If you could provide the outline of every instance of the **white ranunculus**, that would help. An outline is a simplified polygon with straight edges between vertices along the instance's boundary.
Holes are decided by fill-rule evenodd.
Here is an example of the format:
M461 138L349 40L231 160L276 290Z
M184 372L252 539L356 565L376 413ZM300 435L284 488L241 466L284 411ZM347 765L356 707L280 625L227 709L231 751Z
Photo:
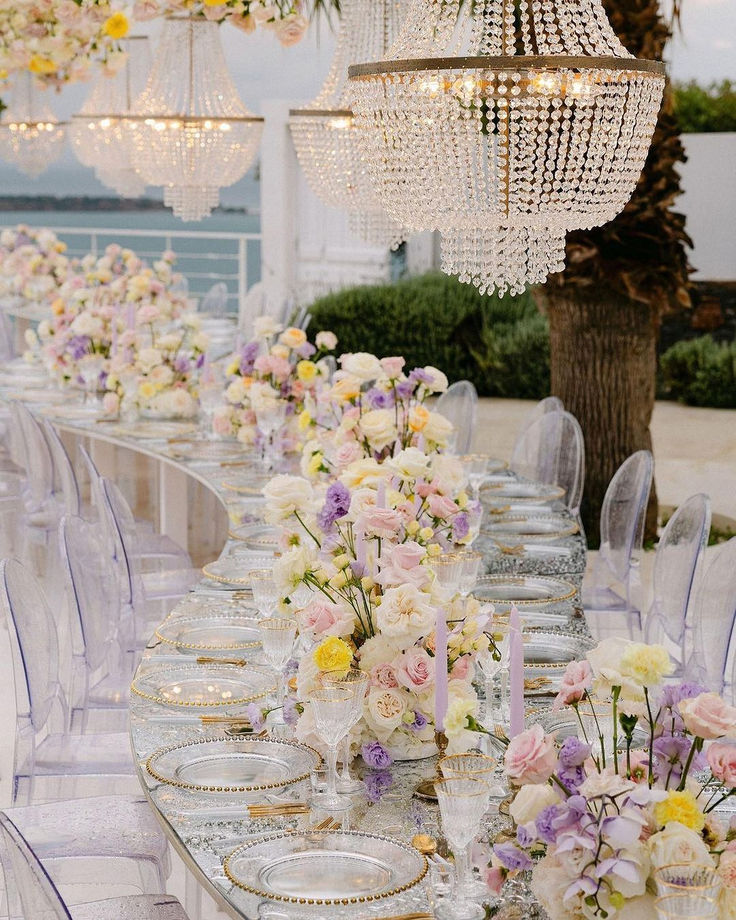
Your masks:
M317 348L329 351L335 350L338 342L337 337L332 331L320 331L315 338L315 343Z
M449 442L455 427L450 421L440 414L436 412L430 412L427 422L422 431L422 433L426 439L440 446L446 446Z
M382 688L378 687L370 690L367 698L366 719L376 735L379 741L384 740L402 723L402 719L407 707L405 691L393 688Z
M386 465L404 481L428 478L429 464L429 457L422 451L414 447L410 447L401 451L394 457L387 460Z
M535 820L543 809L560 801L560 795L547 783L540 783L536 784L529 784L521 786L509 808L509 813L517 825L527 824Z
M371 381L381 376L383 372L379 359L373 354L357 352L343 355L340 359L342 370L363 381Z
M647 846L653 871L667 865L678 864L697 864L713 866L714 862L708 848L700 835L679 822L673 821L668 823L664 829L652 835L647 842Z
M396 441L398 436L394 411L386 409L374 409L363 414L360 420L360 429L374 450L379 451Z
M445 374L437 368L433 366L425 366L423 370L426 374L430 375L432 379L432 383L428 385L428 389L435 393L441 393L446 391L448 387L448 380Z
M429 602L429 597L410 583L387 590L376 613L376 619L379 629L389 636L398 637L414 640L429 634L435 626L436 614Z
M268 523L278 523L287 519L296 512L302 514L307 513L312 509L314 502L314 491L311 483L301 477L281 474L271 479L263 489L263 494L266 501L265 518Z
M255 318L254 323L254 334L256 338L265 339L272 337L282 331L283 325L271 316L266 315Z

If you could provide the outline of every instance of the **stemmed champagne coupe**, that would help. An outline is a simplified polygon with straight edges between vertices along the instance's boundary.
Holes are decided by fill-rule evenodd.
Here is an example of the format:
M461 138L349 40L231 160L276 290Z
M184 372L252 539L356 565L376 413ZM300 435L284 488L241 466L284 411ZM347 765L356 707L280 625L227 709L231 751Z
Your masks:
M435 781L434 786L439 804L443 834L451 848L455 859L456 873L454 898L448 908L448 917L452 920L482 920L485 916L485 910L480 903L473 900L474 881L470 861L470 848L479 831L482 818L486 811L488 799L487 784L479 779L463 775L448 777Z
M277 672L277 702L279 709L279 715L272 721L283 722L283 708L286 690L286 682L284 669L292 654L296 637L297 623L292 617L272 617L260 620L258 624L260 632L263 651L268 664Z
M337 774L336 770L338 747L349 731L351 726L350 721L354 705L354 692L344 687L325 687L317 687L307 695L307 701L311 707L316 733L327 747L327 782L325 791L317 793L312 799L312 804L329 811L342 810L352 807L349 796L340 796L337 791Z
M350 756L350 729L358 724L363 715L364 703L370 680L370 675L358 669L351 669L346 672L328 672L322 675L322 687L338 687L347 689L353 693L353 704L350 715L350 725L343 743L342 770L337 782L337 787L340 792L354 792L363 788L363 783L351 777L349 768Z

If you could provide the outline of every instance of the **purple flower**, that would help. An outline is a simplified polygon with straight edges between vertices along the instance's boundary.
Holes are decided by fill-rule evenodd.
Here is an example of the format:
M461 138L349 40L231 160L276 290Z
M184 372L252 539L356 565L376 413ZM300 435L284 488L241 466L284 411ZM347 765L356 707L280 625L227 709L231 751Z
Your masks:
M393 777L390 770L381 770L366 774L363 780L368 801L372 803L378 802L391 787L393 783Z
M377 741L364 743L361 752L364 762L371 768L380 770L384 770L392 765L393 759L387 750Z
M572 791L577 790L580 785L586 780L586 772L583 766L575 766L559 769L557 775L560 781L568 791Z
M533 822L526 825L519 825L517 829L517 841L522 848L528 848L537 838L536 828Z
M309 358L316 353L316 347L306 340L302 345L295 349L295 351L301 358L305 359Z
M260 352L260 343L257 341L253 341L246 344L241 351L239 369L241 375L245 376L251 373L253 369L255 360Z
M377 388L371 388L366 394L366 398L373 409L389 408L394 405L395 400L393 391L387 392Z
M415 732L419 732L427 726L427 719L420 711L414 711L414 721L406 726L408 729Z
M408 375L408 381L414 385L421 383L428 385L433 382L433 376L421 368L414 368Z
M186 373L190 368L190 362L189 358L185 355L178 355L174 361L174 370L178 373Z
M542 841L549 844L554 843L561 828L559 819L566 815L567 809L561 805L554 804L546 807L536 817L535 824L536 830L539 837Z
M295 675L298 671L299 665L299 660L295 658L290 658L287 662L284 669L284 673L287 677Z
M326 531L330 529L335 521L343 517L349 510L351 497L349 491L346 486L339 482L333 482L329 487L326 494L324 506L317 516L318 522L322 530Z
M205 359L205 353L200 353L197 357L195 364L196 367L199 371L203 367Z
M656 759L654 770L657 779L666 780L669 775L671 781L679 782L692 745L691 739L681 735L662 735L654 741L653 749ZM703 754L696 752L690 769L695 772L705 767L707 762Z
M246 713L249 721L254 732L260 731L264 726L265 720L263 712L256 702L252 702L246 708Z
M86 354L88 353L90 341L89 337L85 336L75 335L68 340L68 345L69 351L73 360L78 360Z
M567 737L561 747L559 753L559 763L563 768L577 767L583 764L590 755L591 751L591 746L583 742L574 736Z
M495 844L493 848L494 853L504 867L510 870L524 870L532 868L532 861L526 853L514 844L510 843Z
M465 512L460 512L453 518L453 539L455 542L459 542L467 537L469 530L469 525L468 516Z
M396 386L396 394L400 399L405 400L411 396L413 392L413 384L408 380L399 382Z
M291 726L295 725L299 716L296 700L292 697L288 697L284 700L283 709L283 716L285 724Z

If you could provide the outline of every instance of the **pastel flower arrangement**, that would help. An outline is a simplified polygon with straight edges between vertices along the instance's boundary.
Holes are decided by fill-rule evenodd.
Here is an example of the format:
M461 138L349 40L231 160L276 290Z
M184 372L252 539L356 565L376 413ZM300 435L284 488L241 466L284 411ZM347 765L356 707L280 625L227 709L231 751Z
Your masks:
M425 755L434 741L435 631L438 615L445 616L448 626L448 710L443 723L450 750L467 750L478 738L471 729L478 704L473 684L475 658L490 647L485 630L489 614L475 599L447 598L435 578L431 561L448 548L471 543L481 512L465 493L462 467L455 458L439 454L428 455L411 446L383 462L364 457L349 464L331 484L314 484L302 477L278 475L265 486L266 520L283 528L283 553L273 563L277 586L295 607L301 635L313 645L298 666L298 691L303 699L321 672L345 669L352 665L371 674L363 719L351 735L371 767L386 767L393 757L409 758ZM297 723L297 736L314 742L308 707ZM293 601L303 593L301 585L309 589L312 598L304 606Z
M285 328L268 315L255 319L255 337L231 355L226 365L225 404L214 412L213 431L220 437L235 437L246 445L254 445L258 436L256 408L279 401L284 404L286 415L285 430L280 433L282 450L298 450L311 423L310 407L314 406L317 395L329 379L330 369L325 359L337 346L337 338L333 333L325 331L318 334L314 345L309 342L304 331L294 327Z
M717 695L689 682L662 683L673 669L668 653L661 647L612 638L603 641L582 660L569 664L555 706L573 708L580 725L579 737L567 737L561 745L536 724L511 740L505 755L505 771L517 792L509 810L516 826L516 839L495 844L493 873L502 878L511 871L532 869L532 890L552 920L653 915L654 872L675 862L716 867L723 883L720 906L722 917L736 917L736 832L723 824L715 812L736 789L736 709ZM600 714L602 700L606 699L611 721ZM635 735L643 740L634 748Z
M125 57L119 50L118 40L126 36L129 30L129 21L124 11L124 4L106 0L15 0L11 3L4 0L0 5L0 71L10 74L29 70L41 84L59 86L65 83L86 78L94 62L103 62L107 71L113 71L123 64Z
M338 477L345 468L359 458L382 459L412 446L430 454L446 447L452 434L452 424L441 415L428 409L424 404L428 399L445 391L448 385L447 377L435 367L415 368L408 373L404 372L405 360L401 357L388 357L380 359L368 352L341 355L339 370L334 374L331 387L321 391L314 420L315 432L303 449L302 474L314 478L325 475Z
M69 267L69 258L65 255L66 246L52 230L44 228L38 229L19 224L16 228L3 230L0 234L0 298L17 297L29 302L44 303L48 302L60 284L65 280Z

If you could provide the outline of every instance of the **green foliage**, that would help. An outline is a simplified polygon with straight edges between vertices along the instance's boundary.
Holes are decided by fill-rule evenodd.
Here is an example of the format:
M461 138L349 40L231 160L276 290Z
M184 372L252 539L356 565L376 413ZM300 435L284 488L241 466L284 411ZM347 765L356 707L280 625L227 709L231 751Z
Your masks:
M675 89L675 110L681 130L685 133L708 132L736 132L736 84L729 80L724 80L720 83L712 83L706 87L701 86L694 81L677 85Z
M707 406L717 408L736 408L736 342L719 344L709 335L686 341L680 341L667 350L660 358L660 366L663 395L697 406Z
M390 285L357 287L326 296L313 303L311 333L328 328L338 335L340 351L368 351L380 356L399 355L405 356L408 368L430 364L441 368L450 380L471 379L482 396L509 396L539 399L549 393L549 342L547 320L538 312L530 295L500 298L481 294L473 287L441 274L432 273Z

